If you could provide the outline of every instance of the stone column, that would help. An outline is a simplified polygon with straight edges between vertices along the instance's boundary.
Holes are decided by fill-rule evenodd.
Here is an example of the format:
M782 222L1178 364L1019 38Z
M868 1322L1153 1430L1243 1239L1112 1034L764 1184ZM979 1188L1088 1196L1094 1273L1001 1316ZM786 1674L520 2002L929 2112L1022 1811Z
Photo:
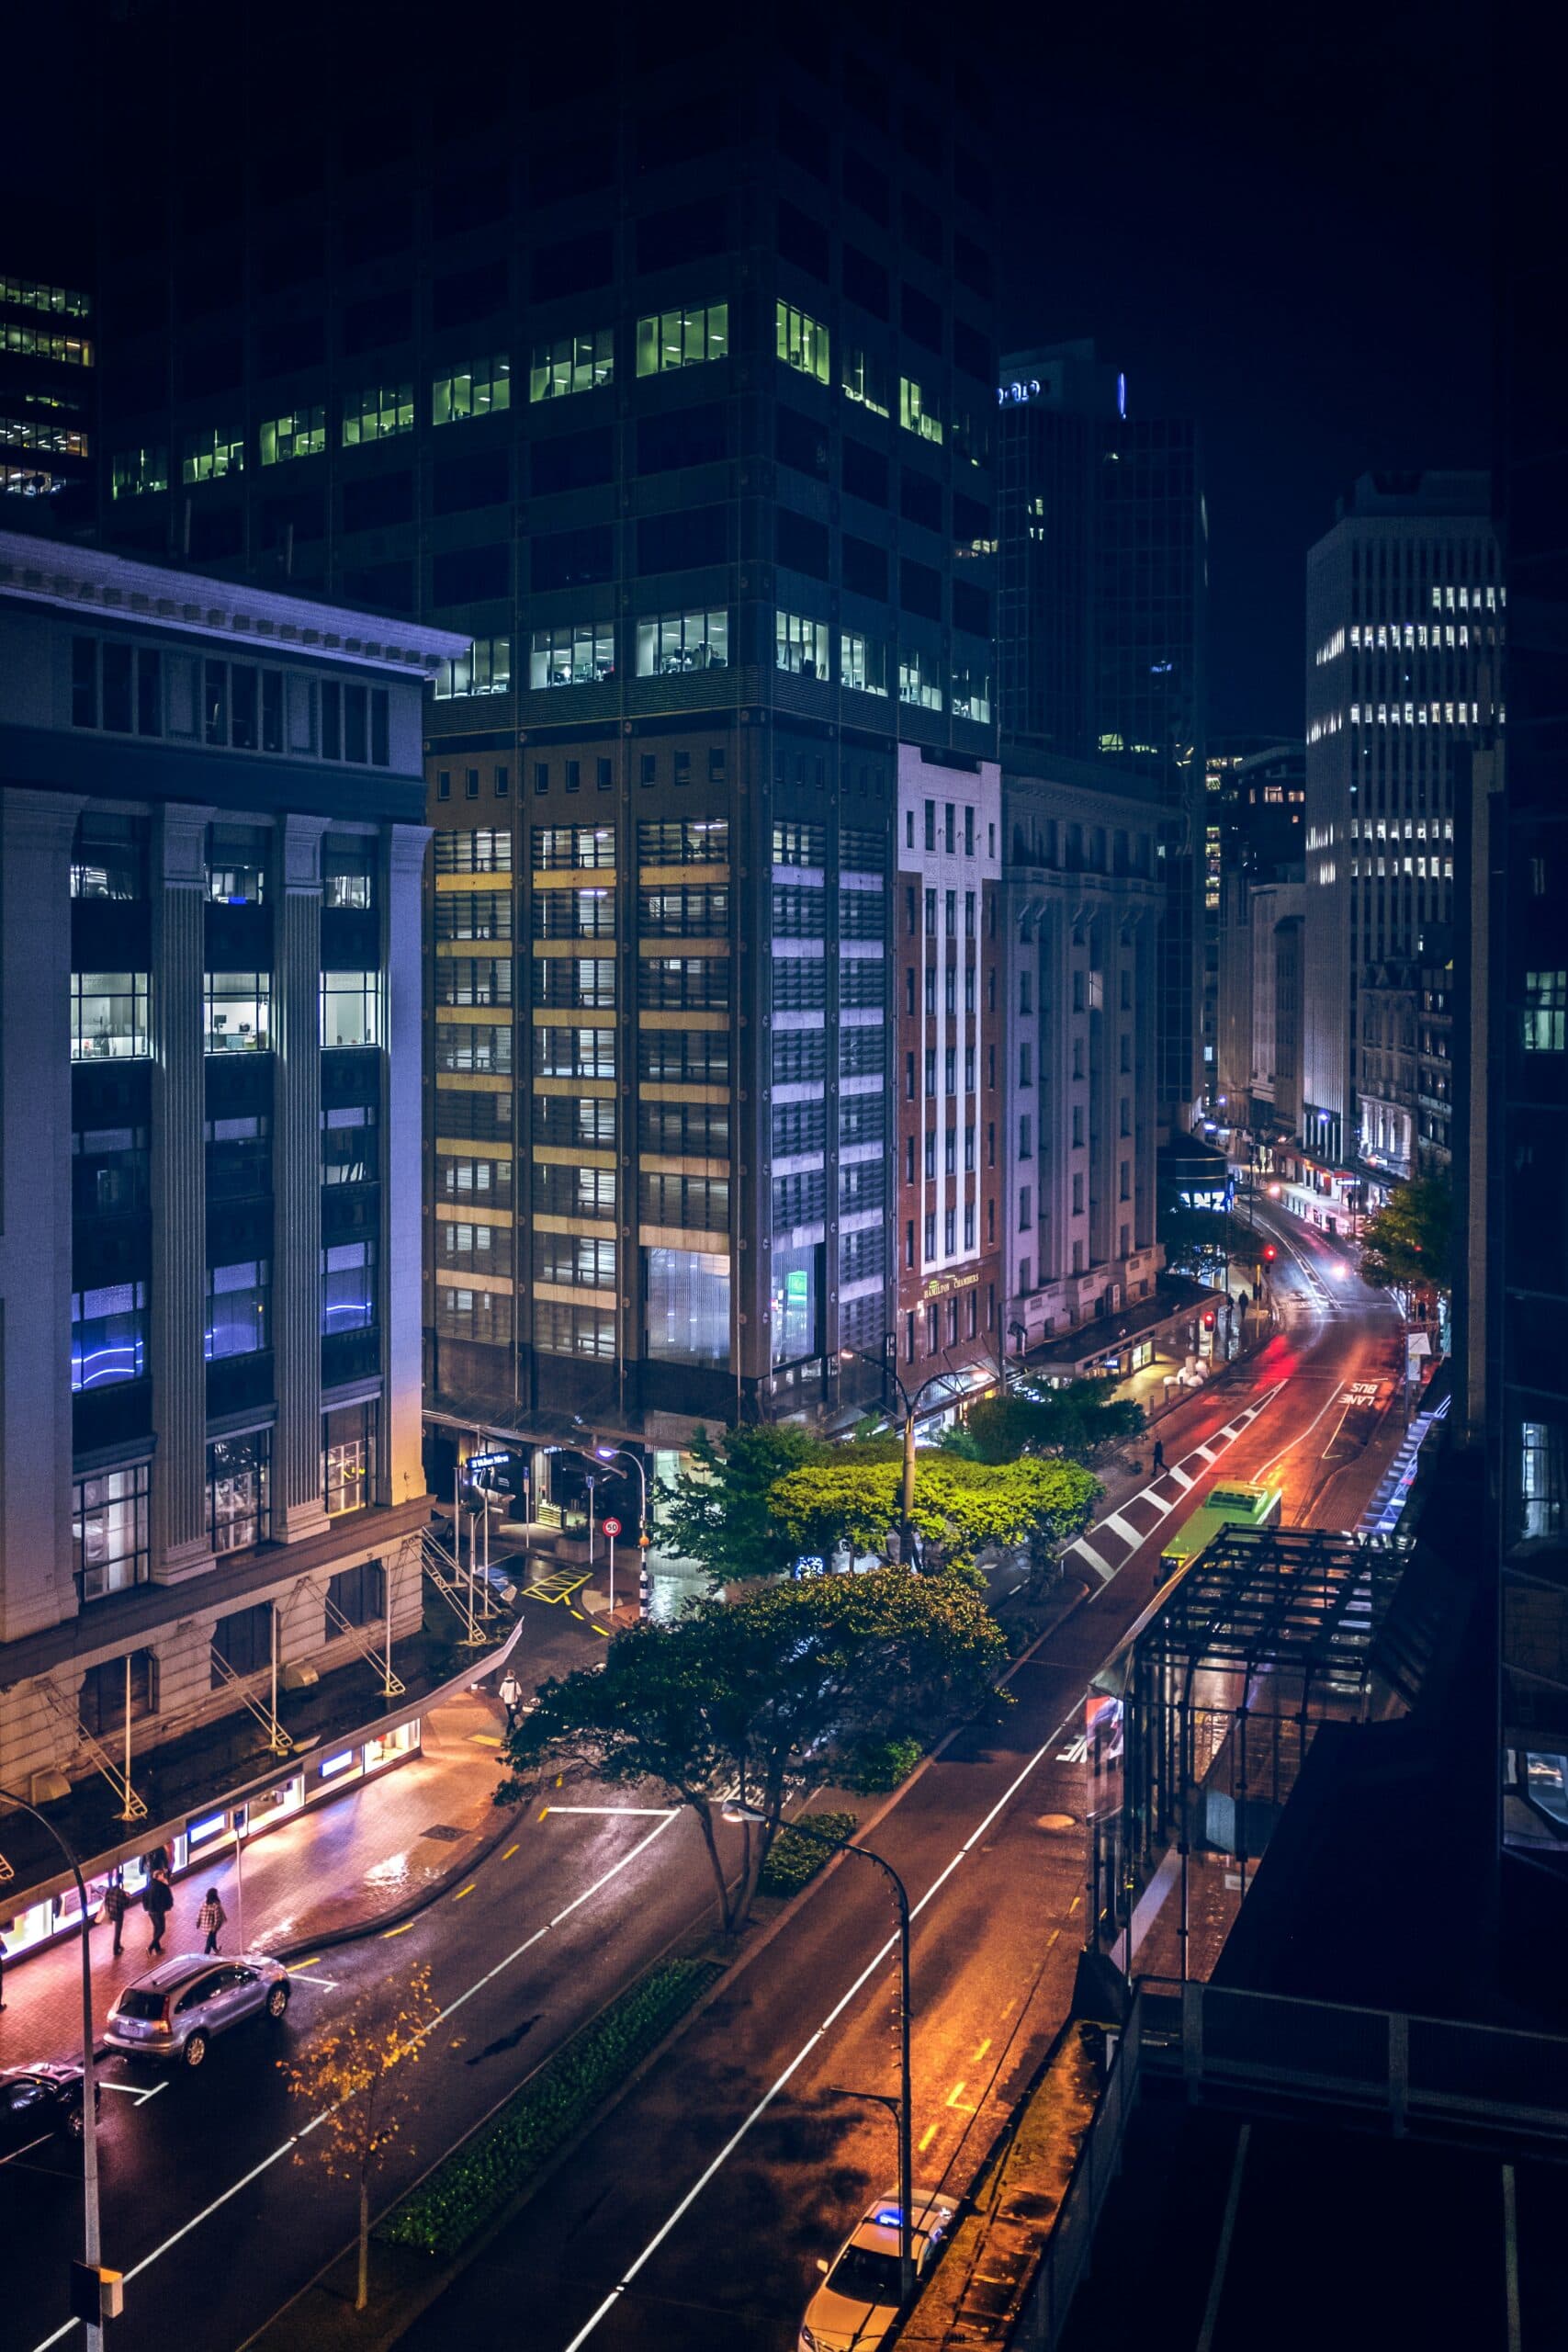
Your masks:
M279 837L280 901L275 931L272 1012L275 1063L274 1151L275 1230L272 1292L277 1421L273 1475L273 1532L287 1543L322 1532L328 1523L321 1495L321 1148L320 1127L321 842L327 820L292 813L284 820Z
M72 1266L71 1170L72 1086L70 1028L71 919L69 874L75 820L84 802L73 796L7 786L0 791L0 1641L15 1640L74 1615L69 1506L73 1460L73 1418L70 1368Z
M381 1442L378 1451L377 1502L400 1503L425 1492L422 1443L423 1177L423 874L429 828L394 824L386 836L383 998L385 1072L381 1151L383 1216L378 1241L384 1374Z
M151 1013L152 1055L151 1368L156 1453L152 1487L152 1578L160 1584L179 1581L211 1566L206 1489L206 1367L204 929L208 808L168 802L155 820L152 867Z

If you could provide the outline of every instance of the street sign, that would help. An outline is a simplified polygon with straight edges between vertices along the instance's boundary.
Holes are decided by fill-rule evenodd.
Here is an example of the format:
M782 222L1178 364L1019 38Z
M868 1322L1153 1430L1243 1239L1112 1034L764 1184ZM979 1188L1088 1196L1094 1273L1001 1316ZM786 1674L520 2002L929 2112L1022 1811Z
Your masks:
M622 1529L622 1522L616 1517L606 1517L602 1522L602 1531L607 1538L613 1539L620 1535Z
M490 1451L471 1453L463 1466L471 1473L480 1469L502 1466L508 1464L513 1457L505 1451Z

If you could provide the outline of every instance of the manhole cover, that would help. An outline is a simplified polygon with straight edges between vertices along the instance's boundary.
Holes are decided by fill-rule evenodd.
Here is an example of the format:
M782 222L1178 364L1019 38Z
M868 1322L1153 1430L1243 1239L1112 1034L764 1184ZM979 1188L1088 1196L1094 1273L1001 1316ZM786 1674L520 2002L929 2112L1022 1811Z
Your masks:
M464 1834L460 1828L447 1825L438 1825L426 1830L423 1835L429 1839L444 1842L453 1842L460 1838Z
M1040 1817L1039 1826L1046 1831L1066 1831L1075 1828L1077 1825L1077 1818L1069 1813L1049 1813Z

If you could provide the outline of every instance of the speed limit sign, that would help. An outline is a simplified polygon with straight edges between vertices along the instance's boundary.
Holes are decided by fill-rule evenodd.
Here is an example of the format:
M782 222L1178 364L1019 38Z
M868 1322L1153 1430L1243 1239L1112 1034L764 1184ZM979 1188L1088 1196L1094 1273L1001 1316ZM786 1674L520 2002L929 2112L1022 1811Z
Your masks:
M609 1540L617 1537L622 1533L622 1522L616 1518L612 1516L604 1519L602 1522L603 1532Z

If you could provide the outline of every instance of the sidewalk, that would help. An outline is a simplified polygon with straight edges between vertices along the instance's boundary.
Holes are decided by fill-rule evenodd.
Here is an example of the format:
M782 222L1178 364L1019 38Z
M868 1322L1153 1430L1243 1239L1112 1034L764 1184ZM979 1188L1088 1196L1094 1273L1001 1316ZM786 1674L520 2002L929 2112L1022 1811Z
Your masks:
M502 1821L493 1804L503 1718L489 1694L469 1691L440 1706L423 1719L422 1755L258 1837L245 1849L240 1890L231 1849L178 1882L164 1955L201 1949L195 1923L207 1886L216 1885L229 1918L221 1948L297 1951L312 1942L379 1919L432 1892L465 1866ZM80 1948L73 1936L6 1965L5 2013L0 2018L0 2065L80 2052ZM139 1906L126 1916L121 1958L113 1959L111 1926L101 1920L92 1930L95 2019L99 2033L116 1994L148 1969L149 1920Z

